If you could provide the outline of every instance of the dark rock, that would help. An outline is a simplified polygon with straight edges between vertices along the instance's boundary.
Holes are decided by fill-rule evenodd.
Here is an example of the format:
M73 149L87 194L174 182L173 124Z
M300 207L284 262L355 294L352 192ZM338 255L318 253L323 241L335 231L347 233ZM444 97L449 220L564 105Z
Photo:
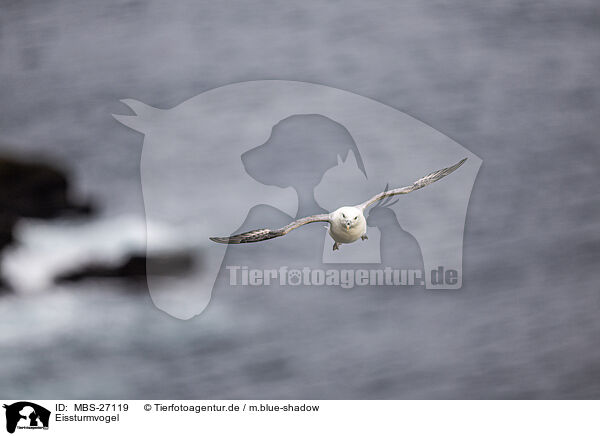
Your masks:
M91 204L83 204L72 201L69 195L69 182L65 171L46 163L36 163L23 161L7 157L0 157L0 249L12 242L12 231L15 223L20 217L35 218L52 218L67 214L88 214L92 212Z
M83 266L76 270L62 274L55 279L56 283L67 282L74 282L92 278L121 278L135 280L145 279L148 264L151 264L151 270L153 274L167 276L190 272L194 263L194 259L192 255L188 253L173 254L155 255L148 257L140 254L132 255L120 264L116 265L89 264Z
M0 295L5 294L7 294L11 292L11 289L7 283L0 277Z
M17 218L9 213L0 210L0 251L7 245L13 242L13 229L16 222Z
M73 202L69 196L69 183L66 172L49 164L26 162L4 157L0 159L0 208L4 213L19 217L44 218L52 218L69 212L80 213L88 213L92 210L90 205Z
M8 245L13 242L13 229L19 218L52 218L67 214L86 215L92 212L92 205L72 201L69 195L69 183L66 172L49 164L28 162L8 157L0 157L0 252ZM0 292L8 288L0 276Z

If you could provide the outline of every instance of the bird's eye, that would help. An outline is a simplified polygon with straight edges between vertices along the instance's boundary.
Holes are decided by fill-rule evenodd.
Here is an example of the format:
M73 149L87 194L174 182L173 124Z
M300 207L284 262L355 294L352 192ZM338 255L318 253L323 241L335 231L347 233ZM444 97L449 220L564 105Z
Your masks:
M343 218L346 218L345 214L342 214Z
M353 219L357 220L358 217L357 216Z

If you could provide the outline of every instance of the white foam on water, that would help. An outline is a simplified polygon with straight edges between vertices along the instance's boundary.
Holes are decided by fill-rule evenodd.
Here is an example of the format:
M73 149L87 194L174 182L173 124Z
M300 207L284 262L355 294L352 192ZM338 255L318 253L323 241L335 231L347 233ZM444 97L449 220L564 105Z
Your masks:
M30 293L42 291L52 287L56 277L62 274L90 264L101 265L110 267L119 265L131 255L146 255L146 220L142 217L131 215L124 216L88 222L23 220L15 229L16 243L4 252L2 266L2 273L11 286L18 292ZM187 253L192 250L195 244L187 237L175 229L162 223L148 222L148 230L153 232L155 239L149 255Z

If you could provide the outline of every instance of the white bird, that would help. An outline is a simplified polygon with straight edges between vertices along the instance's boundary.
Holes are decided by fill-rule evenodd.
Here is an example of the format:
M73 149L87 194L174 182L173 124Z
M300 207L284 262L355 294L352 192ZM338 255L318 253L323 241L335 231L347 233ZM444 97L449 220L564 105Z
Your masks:
M318 222L329 222L329 233L334 240L333 250L338 250L340 245L355 242L360 238L363 240L368 239L366 234L367 226L364 211L372 204L392 196L409 193L435 182L450 174L460 167L468 159L464 159L452 166L433 172L409 185L404 187L391 190L385 190L361 204L354 206L343 206L328 214L318 214L299 219L279 229L272 230L267 228L254 230L228 237L211 237L211 241L227 244L236 244L262 241L282 236L299 227L309 223Z

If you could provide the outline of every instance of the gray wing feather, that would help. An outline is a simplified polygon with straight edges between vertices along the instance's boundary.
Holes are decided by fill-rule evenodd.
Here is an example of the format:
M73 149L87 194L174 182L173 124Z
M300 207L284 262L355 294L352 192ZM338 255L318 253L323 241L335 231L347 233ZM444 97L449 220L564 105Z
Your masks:
M467 159L466 157L454 165L431 173L417 180L411 185L383 192L376 195L367 201L357 206L356 207L362 210L366 209L370 205L385 198L390 197L395 195L406 194L426 186L437 181L450 174L460 167Z
M290 232L290 231L308 223L317 222L329 222L330 219L329 214L319 214L316 215L305 217L295 221L279 229L272 230L270 229L258 229L235 235L228 237L210 237L209 239L217 243L230 244L235 244L257 242L283 236Z

